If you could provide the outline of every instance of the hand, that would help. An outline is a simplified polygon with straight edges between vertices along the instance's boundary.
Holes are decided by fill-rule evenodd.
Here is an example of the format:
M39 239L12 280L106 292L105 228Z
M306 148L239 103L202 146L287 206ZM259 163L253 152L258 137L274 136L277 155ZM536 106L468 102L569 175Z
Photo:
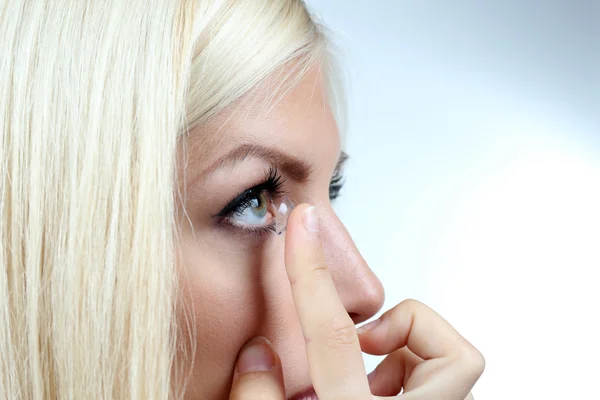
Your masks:
M412 400L423 399L472 400L473 396L469 392L483 372L485 363L482 354L451 327L442 317L420 302L413 300L406 300L384 314L378 319L358 329L358 334L362 349L365 353L377 355L388 355L370 375L370 385L372 393L379 396L396 396L403 388L403 394L398 399Z
M396 395L402 390L399 400L454 400L473 399L470 390L484 370L484 360L481 354L434 311L414 300L406 300L387 312L375 322L357 330L338 297L326 263L318 232L318 224L307 204L295 208L289 218L286 237L285 262L294 300L306 343L307 356L312 383L320 400L367 400ZM230 399L235 400L266 399L281 400L285 399L281 364L278 357L264 338L254 338L240 352L234 377ZM388 355L376 369L369 385L362 358L361 349L369 354Z

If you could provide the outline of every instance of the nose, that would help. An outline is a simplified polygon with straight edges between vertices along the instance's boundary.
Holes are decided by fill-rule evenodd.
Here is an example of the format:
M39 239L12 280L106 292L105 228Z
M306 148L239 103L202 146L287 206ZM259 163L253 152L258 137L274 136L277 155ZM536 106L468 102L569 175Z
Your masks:
M377 313L383 305L384 299L384 291L381 283L361 255L345 227L332 209L328 208L321 216L321 236L326 260L330 270L339 296L349 315L353 320L355 324L365 321Z

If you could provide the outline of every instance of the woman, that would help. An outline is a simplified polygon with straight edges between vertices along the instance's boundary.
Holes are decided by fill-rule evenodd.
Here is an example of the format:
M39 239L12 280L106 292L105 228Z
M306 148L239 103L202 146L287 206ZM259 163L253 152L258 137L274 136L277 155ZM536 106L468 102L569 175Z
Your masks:
M481 354L429 308L415 301L405 301L359 332L354 327L374 315L384 302L381 284L368 268L329 204L339 193L344 155L341 149L342 98L329 45L321 27L314 23L300 0L219 0L41 1L11 0L0 7L1 172L0 233L0 392L4 398L43 399L167 399L301 399L363 399L400 393L407 399L464 399L484 369ZM285 236L273 235L274 206L285 194L299 204L290 215ZM360 352L389 355L367 379Z

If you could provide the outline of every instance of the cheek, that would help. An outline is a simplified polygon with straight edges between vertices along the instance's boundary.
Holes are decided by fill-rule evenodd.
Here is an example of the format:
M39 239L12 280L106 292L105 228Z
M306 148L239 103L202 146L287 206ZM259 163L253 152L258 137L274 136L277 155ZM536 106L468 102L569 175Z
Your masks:
M180 355L184 360L190 358L191 350L195 344L195 358L193 366L188 362L184 367L192 373L188 394L197 393L210 398L226 398L238 353L243 344L261 330L268 299L276 293L265 294L265 280L269 279L264 270L265 248L246 249L232 249L227 247L228 243L204 243L194 240L184 240L179 265L179 285L185 310L179 313L179 326L181 326L184 349ZM193 328L196 339L192 344L190 332L185 326Z

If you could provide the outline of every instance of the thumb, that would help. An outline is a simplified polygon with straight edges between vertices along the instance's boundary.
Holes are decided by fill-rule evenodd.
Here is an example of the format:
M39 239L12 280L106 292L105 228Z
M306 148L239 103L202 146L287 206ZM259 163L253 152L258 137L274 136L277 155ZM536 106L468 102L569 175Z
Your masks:
M263 337L255 337L245 344L240 351L236 364L230 396L230 400L250 400L254 399L285 400L285 393L283 379L283 374L280 360L278 356L267 339Z

